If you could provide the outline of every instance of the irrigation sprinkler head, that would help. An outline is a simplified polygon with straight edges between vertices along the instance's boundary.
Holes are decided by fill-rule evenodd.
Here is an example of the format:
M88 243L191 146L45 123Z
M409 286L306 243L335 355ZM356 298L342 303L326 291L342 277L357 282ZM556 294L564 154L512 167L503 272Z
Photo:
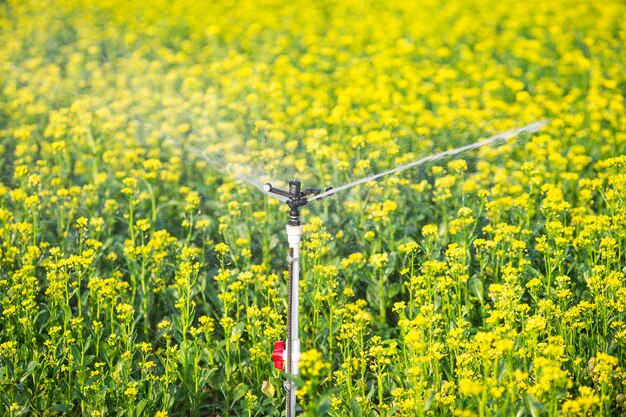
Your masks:
M285 197L287 205L290 207L289 220L289 225L294 226L300 226L299 214L299 208L305 205L310 201L306 197L314 196L326 191L332 190L332 187L328 187L324 189L318 188L307 188L303 191L301 191L301 182L297 180L293 180L289 182L289 191L282 190L273 186L269 183L267 183L263 186L263 190L267 193L271 193L280 196Z

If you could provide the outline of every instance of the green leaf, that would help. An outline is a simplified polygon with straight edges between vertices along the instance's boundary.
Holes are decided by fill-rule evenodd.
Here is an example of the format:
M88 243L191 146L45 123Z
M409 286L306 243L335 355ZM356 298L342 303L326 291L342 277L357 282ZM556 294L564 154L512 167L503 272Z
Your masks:
M526 395L524 399L524 404L527 412L533 417L537 417L548 411L547 410L546 407L535 399L536 398L530 395Z
M20 382L24 382L24 381L27 377L33 373L36 368L38 364L38 361L32 361L30 362L29 362L23 375L21 376L20 381Z
M231 332L231 336L240 336L242 335L245 328L246 323L244 322L240 322L232 328Z
M269 242L269 249L272 250L276 248L277 248L280 243L280 240L276 234L272 234L270 237Z
M201 386L208 385L212 387L213 388L215 388L215 384L211 382L215 379L211 377L217 372L218 368L212 368L210 369L202 369L200 372L199 381L199 385Z
M329 410L331 405L330 401L328 397L323 397L318 403L316 412L316 416L326 416L328 411Z
M398 255L398 253L394 251L388 253L388 261L385 268L385 272L384 273L386 277L389 277L397 268L396 263Z
M233 390L233 395L232 404L234 404L238 401L249 391L249 387L243 383L239 383Z
M72 409L72 405L70 404L57 404L47 409L47 411L57 411L65 413L69 413Z
M304 386L304 381L300 374L295 375L286 373L283 373L284 377L289 380L294 382L298 388Z
M401 290L402 284L398 283L392 283L388 288L386 297L390 299L392 298L399 294L400 290Z
M136 411L136 415L143 415L143 412L146 407L147 403L148 405L148 400L146 399L142 399L137 405L135 411Z
M74 387L72 390L72 394L71 399L74 400L78 399L79 400L84 401L88 401L88 400L84 394L82 393L78 387Z
M429 411L431 408L434 402L435 398L435 393L432 389L425 401L424 410L425 411Z
M349 404L352 412L352 416L357 417L359 417L363 415L358 404L355 399L352 399Z
M468 283L470 294L474 295L475 296L479 299L481 304L484 304L484 286L482 281L479 277L473 276L474 277L470 278Z
M10 375L14 374L14 367L12 361L10 361L8 357L3 357L4 365L7 369L8 370L8 374Z
M370 306L376 306L380 305L380 295L379 293L377 284L375 284L369 283L366 290L366 299Z
M398 407L392 407L390 410L389 409L385 415L387 417L391 417L395 415L396 415L397 411L398 411Z

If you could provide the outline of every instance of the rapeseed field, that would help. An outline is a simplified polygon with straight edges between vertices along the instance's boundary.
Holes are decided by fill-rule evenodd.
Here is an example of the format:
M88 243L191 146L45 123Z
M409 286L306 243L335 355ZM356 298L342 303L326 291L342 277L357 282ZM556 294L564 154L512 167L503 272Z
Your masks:
M311 188L336 185L537 120L551 120L540 132L386 178L304 208L301 298L302 346L298 398L304 416L613 416L626 412L626 10L625 2L472 0L417 1L238 1L0 0L0 416L284 416L284 375L271 364L272 348L286 333L285 230L288 207L260 193L248 183L298 179Z

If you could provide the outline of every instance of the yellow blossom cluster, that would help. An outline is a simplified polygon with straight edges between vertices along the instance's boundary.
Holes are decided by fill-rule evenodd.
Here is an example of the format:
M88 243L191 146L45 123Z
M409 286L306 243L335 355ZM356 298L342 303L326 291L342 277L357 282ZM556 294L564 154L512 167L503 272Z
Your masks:
M0 0L0 403L0 415L274 415L284 407L283 374L271 366L272 348L286 334L287 296L284 226L290 207L257 191L267 182L283 189L294 176L307 187L332 187L538 120L550 119L539 132L429 163L302 207L303 240L299 262L301 375L295 379L304 415L396 415L400 416L617 415L626 410L626 104L626 6L623 2L451 0L396 1L350 0L325 2L154 0L148 3L113 0Z

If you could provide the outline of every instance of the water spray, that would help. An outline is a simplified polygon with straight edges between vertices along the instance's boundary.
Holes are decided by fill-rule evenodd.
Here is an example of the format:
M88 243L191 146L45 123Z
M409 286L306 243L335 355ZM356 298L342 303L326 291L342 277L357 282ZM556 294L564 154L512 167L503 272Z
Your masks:
M463 146L431 155L406 164L400 165L389 170L365 177L337 187L317 188L307 188L301 191L301 182L297 180L290 181L288 191L277 188L268 183L261 188L263 192L286 203L290 207L288 223L286 227L288 240L288 278L287 335L286 341L279 341L275 343L272 355L274 366L280 370L285 370L287 378L284 384L286 395L286 417L296 417L296 386L294 379L299 373L298 363L300 358L299 319L299 284L300 262L300 246L302 231L302 226L300 220L300 208L312 201L317 201L341 191L349 189L361 184L426 163L492 144L499 141L504 141L524 133L535 133L549 121L539 121L534 123L497 134L486 139Z

